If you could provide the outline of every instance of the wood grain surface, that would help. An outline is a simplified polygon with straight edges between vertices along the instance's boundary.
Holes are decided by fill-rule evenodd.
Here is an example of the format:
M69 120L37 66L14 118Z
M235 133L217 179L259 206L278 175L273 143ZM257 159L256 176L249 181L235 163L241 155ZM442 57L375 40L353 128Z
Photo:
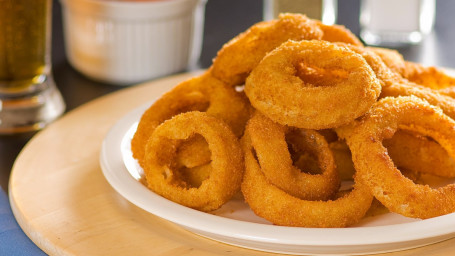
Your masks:
M104 178L99 163L99 156L101 144L110 127L119 119L132 110L162 94L172 86L194 74L182 74L118 91L81 106L61 118L35 136L25 147L14 164L9 186L10 201L16 218L26 234L43 250L50 255L193 255L201 256L224 255L276 255L274 254L245 249L217 242L191 233L167 221L153 215L131 204L114 191ZM398 256L413 255L455 255L455 239L447 241L415 249L380 255L394 255Z

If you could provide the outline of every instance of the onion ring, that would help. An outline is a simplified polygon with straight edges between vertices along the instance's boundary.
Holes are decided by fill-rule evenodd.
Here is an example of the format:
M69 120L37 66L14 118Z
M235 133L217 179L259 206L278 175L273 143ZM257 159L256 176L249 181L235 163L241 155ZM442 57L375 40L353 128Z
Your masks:
M446 74L443 70L437 68L432 66L428 67L423 66L420 64L412 62L406 62L405 64L406 70L403 76L410 81L433 89L437 89L437 90L455 86L455 78Z
M384 140L383 144L387 149L389 155L395 164L401 171L403 175L414 181L419 181L421 174L429 174L447 178L451 178L455 177L455 160L447 154L447 152L436 142L426 137L415 134L408 131L398 130L392 138ZM340 141L329 142L329 146L333 154L338 172L341 180L352 180L355 173L355 169L352 160L352 155L345 141Z
M369 208L373 198L367 187L359 183L355 183L354 188L351 192L335 200L321 201L311 201L305 200L292 196L270 183L264 174L256 158L249 131L247 129L241 141L245 156L245 172L241 188L243 194L246 201L255 214L268 220L277 225L307 227L323 227L328 228L349 226L358 222L365 214Z
M377 54L388 68L407 80L401 83L406 83L412 86L420 85L420 86L436 90L437 93L448 96L455 99L455 78L447 74L442 70L432 66L428 67L425 67L420 64L404 60L402 55L395 50L373 47L367 47L365 48ZM410 81L412 83L407 83L406 81Z
M439 90L433 90L410 82L406 83L404 80L396 82L388 83L388 86L384 86L380 98L389 97L408 96L412 95L425 100L431 104L437 106L441 108L445 114L452 118L455 118L455 100L449 96L439 93Z
M365 47L366 50L371 51L378 55L387 67L389 68L394 72L404 77L406 76L406 62L401 54L396 50L388 49L389 48L371 47Z
M268 54L252 72L246 81L245 92L253 106L258 110L276 122L286 125L309 129L321 129L337 127L346 124L365 113L377 99L380 93L381 85L370 67L360 55L344 47L340 47L328 42L311 40L313 41L290 41L286 42ZM321 80L321 76L325 78Z
M348 29L344 26L335 24L331 25L326 25L319 21L316 21L323 33L321 40L324 40L330 42L339 42L351 44L358 46L363 46L362 42Z
M415 96L441 108L445 114L452 118L455 118L455 99L452 98L446 95L441 94L438 90L433 90L417 84L410 82L388 68L377 54L362 47L357 47L352 45L339 43L337 44L342 45L362 55L373 70L379 80L380 80L382 87L380 98L388 97L409 96Z
M417 63L410 62L406 62L406 74L405 78L413 82L428 88L435 89L439 93L450 97L455 99L455 77L450 76L444 71L438 68L432 66L428 67L425 67Z
M243 133L244 127L250 115L250 106L247 99L233 88L228 86L212 76L208 72L200 76L188 80L181 83L160 98L147 109L142 116L139 122L137 130L132 140L131 145L134 158L138 160L141 165L144 154L144 149L148 139L158 125L178 114L190 111L204 111L211 115L219 118L226 122L232 129L235 134L240 137ZM188 167L193 167L204 163L205 158L201 160L190 160L199 162ZM199 150L204 151L204 149Z
M443 114L441 110L415 97L382 98L365 116L347 126L336 129L339 137L345 139L352 153L354 165L357 171L356 175L361 183L366 184L374 196L391 211L409 217L425 219L450 213L455 211L455 184L433 189L429 186L420 185L415 183L401 174L394 164L383 144L384 139L391 138L398 129L413 131L426 136L430 136L446 149L450 156L455 156L455 121Z
M287 14L280 14L279 19L257 23L244 32L232 39L221 48L213 62L211 69L212 75L230 85L239 85L243 84L247 76L256 66L267 53L289 39L297 40L310 39L318 39L322 38L322 32L317 24L312 20L303 15L285 13Z
M209 211L217 209L226 202L239 190L244 168L243 156L238 139L224 122L206 113L194 111L178 115L158 126L154 131L146 145L144 161L144 170L148 187L157 194L182 205L203 211ZM212 158L210 175L198 188L186 186L185 182L176 175L174 160L179 143L195 134L200 134L205 138L211 151Z
M398 168L403 168L415 172L435 175L442 177L451 178L455 177L455 160L448 155L447 151L436 142L426 137L405 131L398 130L391 139L384 140L383 144L387 149L390 156Z
M333 156L324 137L315 131L302 129L298 130L283 126L274 122L260 113L256 112L247 124L246 130L249 131L252 143L255 150L264 174L271 183L290 194L301 199L314 200L327 199L334 195L340 186L340 181L337 174ZM300 151L308 152L316 157L319 167L322 173L315 175L303 172L306 168L301 170L294 166L291 155L289 150L287 141L290 141L290 146L295 152Z
M398 51L384 48L372 47L366 47L366 49L374 52L379 56L387 67L404 78L413 83L421 85L425 87L437 90L442 94L447 95L444 89L451 91L450 88L455 86L455 77L449 76L442 70L433 66L426 67L420 64L404 60L403 56Z

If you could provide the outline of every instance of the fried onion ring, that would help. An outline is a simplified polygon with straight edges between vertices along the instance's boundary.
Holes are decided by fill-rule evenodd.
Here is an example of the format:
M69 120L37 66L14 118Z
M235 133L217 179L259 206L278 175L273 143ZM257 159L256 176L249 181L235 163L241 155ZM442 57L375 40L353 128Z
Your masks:
M211 115L219 118L226 122L232 129L235 135L240 137L243 133L245 125L250 115L250 106L247 99L233 88L213 77L208 72L200 76L188 80L181 83L153 103L143 114L139 122L137 130L132 140L131 145L134 158L138 160L141 165L144 154L144 146L156 127L167 120L178 114L190 111L204 111ZM198 163L186 167L192 167L203 164L207 156L202 156L203 160L194 159L189 161ZM206 148L198 150L207 152ZM199 142L194 142L198 144L204 144ZM192 151L195 147L190 147Z
M279 19L257 23L244 32L232 39L221 48L213 62L211 69L212 75L230 85L239 85L243 84L247 76L256 66L266 54L284 42L290 39L296 40L311 39L318 39L322 38L323 33L317 24L312 20L301 14L280 14Z
M336 129L339 137L345 139L352 153L354 165L357 171L356 175L361 183L366 184L374 196L391 211L408 217L425 219L455 212L455 183L439 188L432 188L427 185L419 185L402 175L393 162L383 144L383 140L391 137L399 128L419 133L425 136L429 136L436 140L451 156L455 156L455 121L443 114L441 110L415 97L382 98L365 116L347 126Z
M404 168L415 172L435 175L437 176L451 178L455 177L455 162L454 158L450 157L445 149L443 148L436 142L427 137L406 131L398 130L392 138L385 140L383 144L387 149L390 156L393 160L396 166L400 168Z
M338 189L340 184L333 157L326 141L323 136L314 131L301 129L297 130L276 123L260 113L256 112L247 124L246 130L249 130L251 139L264 174L271 183L290 194L298 198L312 200L329 199ZM290 141L290 146L295 152L300 151L309 152L317 158L320 170L323 173L314 175L304 172L305 169L301 170L294 166L287 142Z
M401 54L396 50L389 49L385 48L375 47L365 47L366 50L371 51L378 55L387 67L391 69L394 72L404 77L405 77L406 69L406 62Z
M404 60L403 56L395 50L373 47L367 47L367 49L372 51L379 55L383 62L393 71L399 74L404 78L413 83L436 90L440 94L449 96L455 99L455 77L449 75L443 70L433 66L426 67L420 64Z
M432 66L426 67L420 64L406 61L405 64L406 70L403 76L410 81L433 89L444 89L450 87L455 87L455 78L446 74L443 70Z
M404 60L403 56L395 50L372 47L367 47L367 49L377 53L388 68L397 73L402 77L409 81L418 85L436 90L440 94L455 98L455 77L449 75L443 70L433 66L426 67L420 64Z
M276 122L286 125L309 129L321 129L337 127L346 124L365 113L377 99L380 93L381 85L370 67L360 55L348 49L328 42L311 40L313 41L288 41L269 53L251 73L246 81L245 92L253 106L258 110Z
M348 29L344 26L335 24L331 25L326 25L319 21L316 21L323 33L321 40L323 40L331 42L341 42L351 44L358 46L363 46L362 42Z
M373 70L379 80L380 80L382 87L380 98L388 97L409 96L414 96L423 99L433 105L440 107L446 115L452 118L455 118L455 99L452 98L446 95L441 94L438 90L434 90L409 81L393 71L385 65L381 58L377 54L362 47L358 47L351 45L338 43L336 44L342 45L362 55Z
M394 163L401 171L403 175L416 182L422 174L429 174L441 177L451 178L455 177L455 161L438 143L431 139L408 131L398 130L392 137L383 141L383 145L387 148L388 153ZM352 180L355 173L355 169L352 160L352 155L345 141L340 141L329 142L329 146L332 151L340 178L342 180Z
M335 200L321 201L314 201L304 200L290 195L269 182L259 164L255 156L256 152L252 144L250 134L247 129L241 141L245 156L245 173L241 187L242 192L246 201L255 214L277 225L289 226L330 228L337 227L344 227L352 225L358 222L365 214L370 207L373 197L365 186L356 182L352 191Z
M182 205L203 211L209 211L217 209L226 202L239 190L244 168L243 156L238 139L224 122L206 113L194 111L178 115L160 125L156 128L148 141L145 149L144 170L148 186L154 192L166 198ZM212 156L210 176L197 188L185 186L185 182L176 175L176 167L173 161L180 142L198 133L206 139Z

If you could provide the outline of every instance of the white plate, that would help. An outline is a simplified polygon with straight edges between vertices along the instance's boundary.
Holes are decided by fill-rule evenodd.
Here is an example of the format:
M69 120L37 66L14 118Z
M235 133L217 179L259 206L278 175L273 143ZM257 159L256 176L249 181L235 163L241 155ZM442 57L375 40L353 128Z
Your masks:
M301 228L276 226L261 218L257 217L243 200L241 196L237 196L217 211L210 213L205 213L182 206L166 199L150 191L142 182L142 170L132 157L130 147L130 141L135 131L139 119L143 112L150 104L148 104L131 112L113 126L103 142L100 158L101 167L107 180L115 190L128 200L139 207L151 213L181 226L190 231L208 238L234 245L258 250L290 254L368 254L408 249L442 241L455 236L455 213L426 220L417 220L390 213L364 219L361 223L353 227L345 228Z

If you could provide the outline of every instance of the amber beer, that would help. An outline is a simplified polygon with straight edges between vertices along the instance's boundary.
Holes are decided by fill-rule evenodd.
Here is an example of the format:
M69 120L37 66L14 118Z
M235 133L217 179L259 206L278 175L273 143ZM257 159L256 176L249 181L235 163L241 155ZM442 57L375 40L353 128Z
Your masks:
M34 84L38 84L44 80L48 74L50 69L50 51L49 47L50 31L50 20L51 0L0 0L0 93L15 93L26 90Z
M51 70L50 54L51 22L52 17L51 8L52 0L0 0L0 134L8 134L28 132L33 132L42 128L54 120L64 112L65 106L63 99L52 77Z

